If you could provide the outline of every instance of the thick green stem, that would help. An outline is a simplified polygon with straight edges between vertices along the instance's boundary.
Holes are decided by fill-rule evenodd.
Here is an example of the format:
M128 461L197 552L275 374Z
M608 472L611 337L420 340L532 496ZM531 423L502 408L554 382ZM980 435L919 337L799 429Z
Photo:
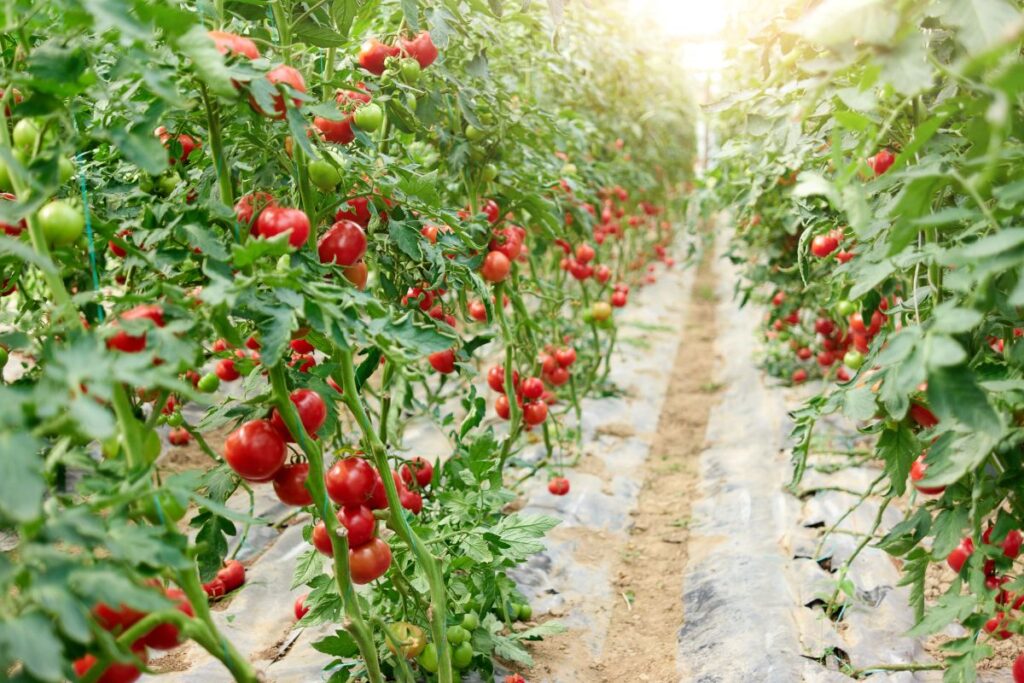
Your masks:
M223 138L218 106L216 102L211 101L204 85L199 88L206 112L208 122L210 147L218 180L221 202L230 207L234 205L234 199L230 168L224 151ZM244 240L244 235L240 235L240 240Z
M428 582L431 598L430 617L432 637L437 649L439 662L438 679L440 683L453 683L453 672L446 628L447 608L447 597L440 560L432 554L426 544L418 537L409 524L403 511L394 477L388 463L386 449L375 431L357 390L351 349L343 349L338 352L340 364L340 378L343 389L343 401L355 418L362 432L364 449L370 454L383 482L391 518L392 527L401 540L407 544L413 553Z
M115 383L113 390L113 406L123 437L126 457L129 470L135 471L143 461L143 453L142 442L138 430L138 423L134 415L131 403L124 385Z
M328 498L325 483L325 470L322 452L319 446L306 431L296 408L290 399L283 365L279 364L270 370L270 375L275 403L290 433L296 436L298 444L308 458L309 470L306 485L322 518L331 540L335 578L344 603L345 612L348 620L344 627L353 637L359 648L367 668L367 675L372 683L381 683L383 679L378 658L371 631L362 615L351 578L348 556L349 549L346 532L339 522L333 506Z

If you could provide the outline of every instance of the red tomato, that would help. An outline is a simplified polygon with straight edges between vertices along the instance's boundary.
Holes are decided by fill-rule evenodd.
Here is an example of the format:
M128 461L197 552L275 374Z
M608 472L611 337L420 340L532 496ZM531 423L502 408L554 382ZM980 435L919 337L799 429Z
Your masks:
M836 374L837 381L842 382L847 382L851 379L849 373L845 367L840 367Z
M895 163L895 155L888 149L883 149L867 161L877 177L883 174Z
M947 557L947 563L955 572L959 573L968 559L974 553L974 545L971 537L965 537L961 542Z
M526 424L532 426L543 423L547 416L548 408L547 404L542 400L536 400L536 401L525 403L523 407L523 419Z
M547 381L554 386L561 386L567 383L570 378L570 373L565 367L557 367L549 373L544 374Z
M512 675L506 676L504 683L526 683L526 681L522 675L518 674L514 674Z
M350 266L343 267L343 276L359 290L365 289L368 278L368 268L365 262L361 260Z
M255 235L254 225L255 221L265 208L275 206L275 202L273 198L269 193L263 192L255 192L242 196L234 206L235 215L241 225L252 228Z
M535 377L529 377L522 381L521 389L524 399L529 400L535 400L541 398L545 389L543 381L539 378Z
M213 39L217 50L226 55L230 53L245 56L251 60L258 59L260 55L259 51L255 43L250 39L227 32L210 30L208 33L209 37Z
M423 501L421 494L417 492L402 488L399 492L399 497L402 507L411 511L414 515L418 515L422 511Z
M575 257L578 262L582 264L587 264L595 257L596 253L593 247L585 243L581 243L576 248L575 253Z
M922 493L928 495L940 495L945 492L946 486L934 487L930 487L922 486L917 483L925 477L928 466L925 461L926 457L926 453L922 453L914 462L911 467L910 474L911 481L916 489Z
M187 163L189 157L194 150L202 145L188 134L178 134L177 141L182 150L180 160L182 164ZM160 126L154 132L166 149L171 150L170 141L172 137L167 131L165 127ZM176 164L179 160L172 154L169 155L169 163L172 165Z
M468 304L468 310L470 317L477 321L487 321L487 313L485 304L481 301L475 300Z
M315 435L326 420L327 410L324 400L317 392L309 389L297 389L289 395L290 400L296 407L305 431L310 435ZM274 408L270 419L271 423L287 443L296 441L286 425L277 408Z
M400 47L385 45L373 37L362 44L358 59L359 65L367 71L376 75L382 75L386 67L385 62L388 57L397 57L400 53Z
M577 357L575 349L571 347L564 347L554 351L554 358L561 367L567 368L574 364Z
M772 304L777 307L782 305L786 295L782 292L777 292L772 299Z
M827 351L820 351L817 356L817 360L820 366L825 367L830 367L835 361L835 356L831 352Z
M612 273L610 268L606 265L602 264L596 268L595 273L595 277L599 283L603 284L609 281Z
M148 647L157 650L170 650L182 644L178 627L170 623L165 623L157 626L142 638L141 642ZM166 589L165 595L168 599L174 601L178 610L190 617L194 617L194 611L191 604L183 591L175 588Z
M400 41L400 48L402 53L414 59L419 63L421 68L425 69L435 61L438 55L438 51L432 40L429 31L422 31L415 38L411 39L402 38Z
M115 609L104 603L98 603L93 609L93 614L98 624L104 629L115 633L119 633L130 627L146 615L125 605L122 605Z
M293 247L298 248L304 245L309 236L310 230L310 222L308 216L300 209L271 206L264 209L256 220L255 227L256 234L261 237L269 239L285 232L289 233L288 243Z
M1011 559L1016 559L1020 554L1022 543L1024 537L1019 530L1010 530L1007 534L1002 543L1000 544L1004 551L1004 556ZM990 526L983 532L982 539L984 543L989 545L993 528Z
M277 91L278 85L285 85L300 93L306 93L306 88L304 78L298 70L288 65L280 65L268 72L265 77ZM276 113L272 118L284 118L286 107L283 96L279 93L274 96L274 109ZM265 115L270 115L260 109L254 99L250 98L250 102L255 110ZM293 98L294 107L300 107L302 102L298 98Z
M16 224L11 224L0 221L0 226L6 234L15 237L19 236L27 227L26 220L22 219ZM15 201L16 199L15 195L5 192L0 194L0 199L8 201Z
M139 335L131 335L124 331L119 331L107 340L107 348L128 353L137 353L145 349L146 343L146 332ZM164 327L165 323L162 306L157 305L139 305L121 314L118 319L122 321L148 319L157 327Z
M402 298L401 302L403 306L409 306L410 302L417 305L421 311L428 311L432 307L434 300L432 293L420 287L411 287Z
M792 383L797 384L803 383L807 379L808 375L806 371L802 369L798 369L792 373Z
M333 545L325 524L323 521L318 521L314 526L311 538L312 543L319 553L329 557L333 555Z
M496 400L495 405L495 410L499 417L503 419L508 420L510 416L510 403L508 397L504 395L500 395Z
M1006 640L1014 634L1004 628L1008 616L1004 613L1000 612L986 622L984 629L987 633L995 635L999 640Z
M287 448L283 439L270 422L266 420L253 420L243 424L229 435L225 443L224 459L242 478L255 482L262 482L271 480L283 465L287 456Z
M566 495L570 489L570 485L569 480L563 477L553 477L548 484L548 491L554 495L561 496Z
M486 256L480 270L482 277L486 280L493 283L501 282L508 276L511 267L511 263L508 257L503 253L499 251L490 251Z
M314 126L320 131L324 140L337 144L349 144L356 138L352 126L352 115L347 115L339 120L330 119L323 117L315 117L313 121Z
M454 372L455 368L455 352L451 348L443 351L433 353L428 356L428 360L431 365L438 373L447 374Z
M273 483L275 492L282 503L294 506L307 506L313 504L312 496L306 488L305 484L308 477L309 469L308 463L285 464L275 475Z
M140 678L142 674L141 670L132 664L111 663L96 680L99 683L132 683ZM75 673L79 677L84 677L97 662L97 658L90 653L72 663ZM147 652L144 645L137 643L132 649L133 653L145 664L148 660Z
M494 200L488 199L484 204L481 210L485 215L488 221L493 224L498 222L500 219L500 208Z
M191 439L190 433L184 427L180 427L171 430L168 434L168 442L173 446L184 446L190 443Z
M293 609L296 620L300 620L309 612L309 607L305 605L305 600L308 596L308 594L304 594L297 597L294 603Z
M438 232L438 227L433 225L425 225L421 228L420 233L432 244L436 244Z
M909 414L913 421L923 428L929 428L938 424L940 420L926 407L917 403L911 403L909 410Z
M365 505L357 505L355 506L344 506L338 514L338 520L347 530L350 549L358 548L368 543L374 538L376 530L376 520L371 509Z
M214 373L223 381L232 381L237 379L241 376L239 372L235 367L234 360L232 359L221 359L215 364Z
M382 576L390 566L392 558L390 547L386 542L379 538L374 538L368 543L356 549L350 549L349 554L350 570L353 582L357 584L366 584Z
M401 477L407 486L412 484L414 473L416 482L420 488L424 488L431 483L434 469L432 463L421 457L417 456L401 467Z
M833 235L818 235L813 238L811 244L811 251L816 257L825 258L837 249L839 245L838 241Z
M835 329L835 324L830 320L826 318L818 318L815 323L815 330L817 333L827 337L832 334Z
M373 471L374 477L374 481L371 495L367 505L373 510L382 510L388 508L388 504L384 485L380 474L375 468Z
M359 261L366 252L367 244L366 236L363 230L357 223L347 220L342 220L335 223L321 238L318 244L318 254L321 262L325 264L333 263L343 266L351 266Z
M505 380L505 368L499 365L495 365L488 370L487 377L487 383L492 390L501 393L505 393L504 378Z
M1015 683L1024 683L1024 653L1017 656L1013 666L1013 674Z
M844 264L852 260L855 254L847 250L842 250L836 253L836 258L839 262Z
M343 505L361 505L367 503L373 493L375 482L375 470L366 460L356 457L348 457L335 462L325 475L325 480L328 496L336 503Z
M295 352L302 355L311 354L315 351L315 347L308 341L304 338L290 340L290 348Z
M810 348L806 347L801 347L797 352L798 358L802 360L807 360L811 358L813 354Z
M203 584L203 588L208 597L213 598L218 598L223 596L226 594L227 590L222 580L217 577L209 582Z
M364 196L351 199L345 203L350 209L339 208L335 215L335 221L349 220L358 224L363 228L367 227L372 217L369 207L369 197Z

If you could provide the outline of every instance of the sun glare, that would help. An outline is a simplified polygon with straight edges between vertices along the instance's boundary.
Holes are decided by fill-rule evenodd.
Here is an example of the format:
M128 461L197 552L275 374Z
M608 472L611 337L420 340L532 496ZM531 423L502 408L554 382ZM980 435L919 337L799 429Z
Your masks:
M730 3L722 0L634 0L638 10L657 23L668 36L686 39L707 40L719 37L725 28Z

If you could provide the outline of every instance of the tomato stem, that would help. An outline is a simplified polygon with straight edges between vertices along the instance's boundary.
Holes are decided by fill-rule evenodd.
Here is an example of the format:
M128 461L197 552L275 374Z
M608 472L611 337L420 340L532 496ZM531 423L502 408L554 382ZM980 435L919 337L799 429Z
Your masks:
M338 350L338 359L340 363L340 378L343 391L342 399L352 413L361 429L364 448L370 453L382 479L395 533L410 547L427 579L431 597L430 618L432 635L437 648L439 662L438 677L439 683L452 683L453 677L451 660L447 639L446 619L447 615L447 597L440 560L431 553L429 549L410 526L402 508L394 478L388 463L386 449L375 431L357 390L351 349Z
M307 457L309 468L306 486L324 523L331 541L333 563L336 580L348 620L345 628L357 643L367 668L367 675L372 683L383 683L379 662L371 631L363 617L351 578L349 563L349 549L347 535L338 532L340 525L333 505L328 497L325 484L325 469L323 455L319 446L307 433L294 403L290 401L284 366L279 363L270 370L274 402L285 424Z

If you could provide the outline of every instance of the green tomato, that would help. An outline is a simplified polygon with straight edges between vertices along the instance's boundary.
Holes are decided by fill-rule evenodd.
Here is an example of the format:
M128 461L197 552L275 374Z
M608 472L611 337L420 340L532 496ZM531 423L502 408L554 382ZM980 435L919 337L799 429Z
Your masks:
M517 618L521 621L527 621L532 618L532 607L528 604L519 604L518 607L518 614Z
M487 155L485 150L476 146L470 147L470 158L473 162L477 163L481 163L485 160Z
M176 411L167 416L166 422L169 426L174 427L179 427L184 423L184 419L180 412Z
M582 313L581 317L586 324L591 324L594 320L594 316L592 310L586 308Z
M415 112L418 105L418 101L415 95L411 94L407 94L406 102L406 106L410 111Z
M0 370L2 370L7 363L9 359L9 354L6 348L0 346Z
M340 171L330 163L322 159L310 162L307 168L308 170L310 181L323 192L329 192L334 190L341 181L342 177Z
M187 501L181 501L174 495L168 491L162 491L156 494L152 494L142 499L141 504L142 513L152 524L160 524L165 520L176 522L183 518L187 510Z
M848 316L853 314L856 310L856 306L854 303L847 300L842 300L836 304L836 309L839 314L843 316Z
M37 220L48 243L54 246L62 246L74 243L83 234L85 222L82 210L63 200L56 200L43 206L37 213Z
M58 160L59 179L61 183L66 183L74 176L75 168L71 160L61 155Z
M422 69L417 60L409 58L401 60L400 68L401 78L408 83L414 83L418 81L421 75Z
M498 169L494 164L488 163L483 169L482 173L482 177L485 182L490 182L496 179L498 175Z
M470 634L468 630L458 625L454 625L449 628L447 634L449 642L453 645L459 645L469 640Z
M157 192L162 195L165 196L172 194L182 182L181 178L175 171L161 176L157 183Z
M8 192L13 191L13 185L10 176L9 166L0 158L0 190Z
M856 370L861 368L865 360L864 355L860 352L856 350L850 350L845 355L843 359L844 364L851 369Z
M31 153L34 149L39 139L40 134L40 130L36 123L31 119L26 118L21 120L14 126L13 133L13 143L16 148L26 153Z
M471 142L480 142L486 138L486 132L470 124L465 127L465 132L467 139Z
M353 118L355 125L362 130L368 132L376 131L383 124L383 111L379 105L371 103L362 106L354 112Z
M476 612L467 612L463 617L461 624L461 627L471 632L478 628L480 623L479 617Z
M438 669L438 655L435 643L428 643L420 654L417 659L418 663L427 671L431 673L436 673Z
M211 372L212 373L207 373L200 378L197 384L199 391L206 393L211 393L219 389L220 379L216 374Z
M452 664L457 669L465 669L471 664L474 652L472 646L469 642L464 642L455 648L452 654Z

